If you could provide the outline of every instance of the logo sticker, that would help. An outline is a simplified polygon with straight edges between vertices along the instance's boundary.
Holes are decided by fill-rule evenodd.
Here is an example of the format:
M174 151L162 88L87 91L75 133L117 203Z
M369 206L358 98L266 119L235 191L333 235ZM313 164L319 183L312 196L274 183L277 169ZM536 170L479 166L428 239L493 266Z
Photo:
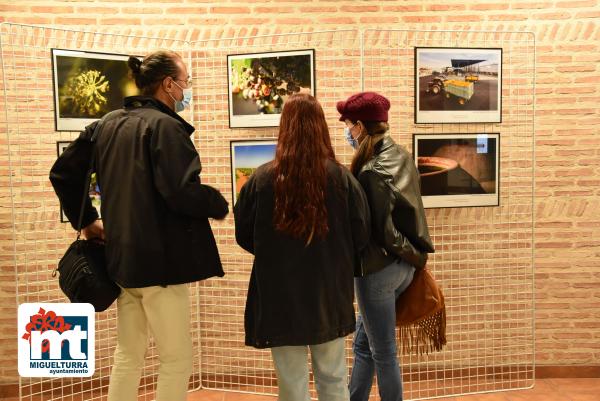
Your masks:
M26 377L88 377L93 375L95 366L95 312L92 304L82 303L27 303L19 305L18 316L18 352L19 356L18 369L20 375Z

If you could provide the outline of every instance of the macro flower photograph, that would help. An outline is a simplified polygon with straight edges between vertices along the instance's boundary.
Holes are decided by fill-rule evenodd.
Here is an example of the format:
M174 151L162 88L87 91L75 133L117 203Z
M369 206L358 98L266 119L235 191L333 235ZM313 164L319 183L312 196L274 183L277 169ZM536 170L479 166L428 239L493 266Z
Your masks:
M100 118L109 111L122 107L124 98L139 94L133 79L130 75L127 63L127 55L118 55L88 52L53 49L54 82L57 124L60 131L60 119L96 119Z

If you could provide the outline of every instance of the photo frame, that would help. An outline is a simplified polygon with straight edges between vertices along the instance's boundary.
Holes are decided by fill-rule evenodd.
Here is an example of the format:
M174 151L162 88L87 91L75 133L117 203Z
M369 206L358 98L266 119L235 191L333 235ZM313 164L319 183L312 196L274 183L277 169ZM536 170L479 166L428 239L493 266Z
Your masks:
M101 216L101 198L100 189L97 183L96 178L96 173L92 173L92 178L90 182L89 194L92 200L92 204L96 209L98 213L100 220ZM57 157L61 155L68 147L73 141L57 141L56 145L57 149ZM60 208L60 219L61 223L65 223L69 222L68 218L65 215L62 206Z
M140 94L133 79L130 75L127 61L130 55L60 49L52 48L51 52L55 118L55 131L83 131L86 126L99 119L108 112L123 107L123 98Z
M288 96L294 93L307 93L315 96L316 92L315 67L315 49L310 49L301 50L229 55L227 56L229 121L229 128L268 127L278 126L283 105Z
M414 120L416 124L435 123L500 123L502 119L502 48L470 48L448 47L414 47L414 71L415 83Z
M483 206L499 206L500 133L476 133L474 134L413 134L413 154L420 176L421 192L424 208L470 207Z
M232 188L233 206L237 202L237 198L242 187L249 178L259 166L274 159L277 144L276 140L264 139L266 140L240 140L230 141L231 178Z

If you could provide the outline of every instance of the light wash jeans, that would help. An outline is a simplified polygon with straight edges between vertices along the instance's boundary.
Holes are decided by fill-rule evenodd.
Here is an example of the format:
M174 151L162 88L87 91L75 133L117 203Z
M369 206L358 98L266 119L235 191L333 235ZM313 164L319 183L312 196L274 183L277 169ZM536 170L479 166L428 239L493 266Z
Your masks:
M152 333L157 348L159 361L158 378L155 401L185 401L187 397L188 383L192 370L193 354L190 330L190 308L189 291L186 284L163 287L157 286L138 288L123 288L117 302L118 319L117 324L117 345L114 356L114 364L111 371L108 394L108 401L138 401L138 389L148 343L148 330Z
M278 380L279 393L278 401L310 401L309 386L308 354L310 348L313 371L319 401L349 401L349 396L347 382L347 369L345 355L345 339L342 337L323 344L304 346L284 346L271 348L272 355Z
M357 319L357 327L353 342L354 362L349 386L351 401L367 401L371 390L374 373L376 373L380 396L382 401L402 401L402 383L401 372L397 357L397 348L395 330L395 300L409 285L412 281L415 268L403 261L397 261L387 266L380 271L360 278L355 278L355 291L360 313Z

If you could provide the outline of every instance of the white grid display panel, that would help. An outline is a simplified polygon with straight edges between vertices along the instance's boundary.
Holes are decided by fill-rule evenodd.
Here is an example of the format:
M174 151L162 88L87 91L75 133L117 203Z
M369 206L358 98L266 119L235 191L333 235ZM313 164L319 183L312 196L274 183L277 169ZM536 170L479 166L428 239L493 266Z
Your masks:
M195 110L198 144L203 165L202 181L219 188L230 203L230 211L233 207L231 181L230 140L277 139L278 127L260 128L229 128L227 74L227 55L236 54L314 49L316 69L316 96L323 107L337 158L344 164L349 164L352 150L345 141L343 135L343 123L339 122L335 104L360 90L360 38L358 30L345 31L300 33L245 38L223 39L191 43L194 76ZM206 388L269 394L277 394L275 375L269 350L258 350L244 345L244 328L243 323L246 293L252 265L252 257L235 243L233 216L231 212L223 222L211 222L216 238L226 274L224 278L207 280L201 284L201 310L200 315L202 350L202 385Z
M390 122L392 136L412 153L413 134L500 133L500 206L489 207L428 209L426 213L436 253L431 256L428 264L444 291L447 307L447 345L443 352L420 357L404 356L402 362L406 398L416 399L531 387L534 378L533 225L534 143L534 104L535 46L533 34L522 32L483 32L366 30L363 35L364 56L363 61L364 89L377 91L388 97L392 104ZM414 124L415 84L414 47L503 48L502 85L502 124Z
M18 304L29 302L67 302L51 274L68 245L75 239L75 233L68 223L60 223L59 203L48 179L49 170L56 159L56 142L74 140L79 132L56 132L54 124L53 90L51 52L52 48L139 55L161 48L178 51L189 61L186 43L170 39L152 38L54 29L8 24L1 24L0 29L4 112L2 116L2 136L6 139L9 159L6 163L10 179L13 221L14 259ZM76 379L20 379L21 400L102 400L106 395L112 357L116 343L116 307L112 306L108 311L96 314L96 372L92 378ZM154 345L150 345L140 385L141 399L152 400L158 364ZM198 325L198 284L191 285L192 323ZM190 388L199 388L200 366L198 357L194 364L194 375ZM195 355L199 355L199 332L193 331Z
M276 138L277 128L228 129L226 55L231 54L314 48L316 63L317 97L323 106L338 159L347 166L352 152L343 139L343 126L337 119L335 103L360 90L363 77L365 90L377 90L392 99L391 122L393 138L410 148L413 133L501 132L501 207L428 210L428 218L437 251L429 264L445 289L448 306L448 347L441 353L422 358L404 357L405 395L413 399L530 386L533 378L533 261L532 257L534 48L533 36L526 33L425 32L407 31L347 31L302 33L184 43L173 40L70 31L2 24L0 33L5 107L1 129L8 139L8 163L13 211L18 303L64 300L50 272L74 236L71 228L59 223L59 205L46 177L55 157L55 141L75 139L77 132L54 132L50 51L52 47L109 52L143 54L157 48L179 49L190 63L194 81L194 111L185 118L194 119L198 133L194 137L204 165L203 181L217 187L231 200L229 141L235 139ZM243 311L252 258L235 245L232 215L224 221L213 224L227 276L192 286L193 329L195 352L201 356L196 362L192 386L270 394L277 393L270 354L243 346ZM413 125L413 46L503 47L504 51L503 124ZM81 380L21 380L22 399L100 399L105 393L115 339L116 308L97 315L97 373L94 378ZM141 387L151 400L158 361L151 347Z

